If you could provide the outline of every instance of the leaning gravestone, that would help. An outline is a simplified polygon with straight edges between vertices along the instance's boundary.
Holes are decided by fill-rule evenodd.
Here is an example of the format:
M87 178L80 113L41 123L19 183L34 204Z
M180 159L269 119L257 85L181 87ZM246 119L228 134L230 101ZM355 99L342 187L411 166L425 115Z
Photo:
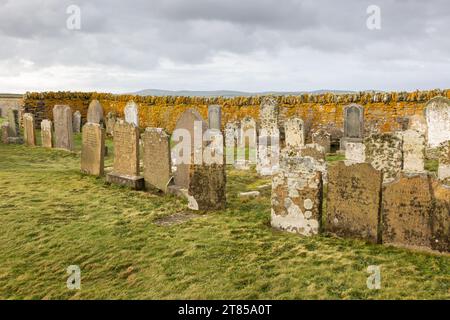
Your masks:
M422 173L426 170L424 168L425 162L424 163L425 154L425 136L417 131L413 130L407 130L402 132L403 142L403 171L410 173Z
M81 127L82 117L80 112L79 111L75 111L73 115L73 132L76 133L80 133L81 131Z
M97 100L93 100L88 107L87 120L88 123L92 123L101 124L103 127L104 119L104 115L103 108L99 101Z
M213 130L217 130L220 131L221 129L222 123L222 119L221 106L217 105L212 105L208 107L208 113L209 129Z
M382 170L384 174L384 183L389 183L396 179L401 171L403 166L403 156L402 149L403 139L396 134L385 133L383 134L374 134L365 139L364 142L366 150L366 162L370 163L377 170Z
M285 123L285 142L286 148L293 151L298 150L305 145L305 129L303 120L298 118L289 118Z
M450 185L450 140L447 141L442 143L441 144L439 148L439 160L438 175L439 179L445 183L446 184Z
M41 122L41 136L42 146L45 148L52 148L53 146L53 142L52 135L53 137L52 130L52 122L49 120L46 119Z
M145 187L144 178L140 174L139 145L139 128L132 124L120 121L116 123L114 130L114 158L113 171L107 174L107 182L129 187L135 190L141 190Z
M139 127L139 122L138 105L133 101L129 101L131 102L128 102L124 110L125 118L125 122L128 123L133 124L137 127Z
M381 239L378 236L378 229L379 215L381 203L382 172L374 169L370 164L364 163L348 165L342 161L329 167L328 174L327 215L327 220L326 229L332 233L345 237L351 237L363 239L375 243L380 243Z
M320 129L312 134L312 139L313 143L317 144L321 146L325 149L325 153L330 153L331 145L331 136L326 130Z
M36 146L35 129L35 124L34 115L30 113L25 113L23 116L24 136L24 141L27 146Z
M428 144L430 148L437 148L443 142L449 140L450 134L450 100L446 98L442 97L435 97L428 102L425 108L425 112L427 124L427 136Z
M322 176L321 172L317 171L312 158L292 157L283 157L280 164L280 169L272 178L272 196L271 203L272 207L271 220L272 227L293 233L297 233L306 236L311 236L320 233L322 214Z
M163 129L157 128L147 128L142 136L144 155L143 154L144 164L144 178L147 189L154 188L158 189L167 193L169 184L172 180L171 165L170 142L170 137Z
M341 140L341 150L345 150L346 142L362 142L364 135L364 108L359 105L353 104L344 108L344 136Z
M105 139L105 134L104 130L100 124L94 123L88 123L83 126L82 135L81 169L82 172L89 175L99 176L103 176L104 172L104 161Z
M64 149L69 151L73 151L74 149L73 132L72 111L70 107L66 105L56 105L53 109L54 126L55 134L55 148Z

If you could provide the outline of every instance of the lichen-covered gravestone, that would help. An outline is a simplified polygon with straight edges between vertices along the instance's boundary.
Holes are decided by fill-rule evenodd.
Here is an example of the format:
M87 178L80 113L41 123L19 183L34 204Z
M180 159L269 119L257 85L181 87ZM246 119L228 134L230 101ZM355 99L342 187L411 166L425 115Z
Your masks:
M425 161L424 163L425 153L425 136L419 132L414 130L409 130L402 132L403 142L403 171L411 173L420 173L425 171L424 169Z
M107 174L107 182L124 186L137 190L141 190L145 187L144 178L140 174L139 147L139 141L140 135L138 127L131 123L127 123L120 121L116 123L114 130L114 158L113 171Z
M325 153L330 153L331 145L331 136L326 130L320 129L312 134L312 139L313 143L317 144L321 146L325 149Z
M8 142L9 134L9 123L7 122L3 123L2 122L1 129L2 139L2 143L6 144L10 143Z
M109 136L113 136L114 128L114 126L117 120L117 116L115 112L112 111L108 113L106 117L106 134Z
M362 142L364 135L364 108L359 105L353 104L344 108L344 136L341 140L341 150L345 150L346 142Z
M27 146L36 146L35 128L35 124L34 115L30 113L25 113L23 116L24 136L24 141Z
M225 136L226 158L226 164L230 165L234 165L235 163L235 151L237 144L239 132L239 126L237 122L230 122L226 124L225 129Z
M80 133L81 131L81 127L82 117L80 112L78 111L77 111L73 113L73 132L76 133Z
M131 102L128 102L124 110L125 118L125 122L128 123L133 124L137 127L139 127L139 120L138 105L133 101L129 101Z
M209 129L214 130L221 130L222 123L222 119L221 106L217 105L212 105L208 107L208 115Z
M271 220L272 227L294 233L296 233L306 236L311 236L320 233L322 214L322 198L323 192L322 175L320 171L317 171L312 158L294 157L283 157L280 164L280 169L272 178L272 196L271 203L272 207Z
M427 134L428 146L431 148L437 148L443 142L449 140L450 134L450 100L446 98L442 97L435 97L428 102L425 108L425 112L427 124Z
M235 168L239 170L246 170L250 169L250 166L256 164L257 160L257 138L256 123L254 119L250 117L246 117L241 120L240 130L238 135L237 158ZM248 158L246 155L248 149Z
M53 146L53 139L52 126L52 122L49 120L46 119L41 122L41 136L42 146L45 148L52 148Z
M94 123L99 124L103 126L104 122L104 115L103 108L99 101L97 100L92 100L88 108L87 119L88 124L89 123Z
M384 133L382 134L374 134L365 139L364 142L366 150L366 162L370 163L377 170L382 170L384 174L384 183L389 183L396 179L399 175L403 166L403 156L402 149L403 139L396 134Z
M53 109L54 126L55 134L55 148L64 149L69 151L73 151L74 149L73 132L72 111L70 107L66 105L56 105Z
M331 232L340 236L360 238L375 243L379 243L378 230L379 216L381 203L382 172L374 169L371 165L366 163L354 164L347 164L344 162L339 162L329 167L328 173L327 214L327 220L326 229Z
M439 181L433 180L432 184L433 188L435 203L434 213L431 225L432 227L432 238L431 245L432 249L442 252L450 252L450 186L440 183Z
M285 142L286 148L293 151L298 150L305 145L305 129L303 120L296 118L289 118L285 123Z
M11 144L22 144L23 140L20 136L19 118L19 114L18 110L13 109L9 109L7 113L9 126L8 127L8 143Z
M441 144L439 148L439 160L438 175L439 179L445 183L445 184L450 185L450 140L447 141L442 143Z
M86 174L98 176L103 176L104 172L104 160L105 138L105 132L101 125L96 123L88 123L83 126L82 133L82 141L81 164L81 171Z
M279 167L280 143L280 133L278 125L279 108L277 100L273 97L264 97L260 107L260 129L258 143L257 166L257 170L259 174L264 176L271 175L277 172Z
M147 189L155 188L167 193L169 184L172 180L170 147L170 137L163 129L157 128L147 128L142 136L144 155L143 154L144 166L144 178Z
M366 159L365 148L365 147L364 143L360 142L346 142L345 151L345 153L346 161L350 163L364 163Z
M216 164L201 165L191 164L189 174L190 174L189 181L188 193L192 200L194 207L192 207L192 202L190 208L192 209L204 211L219 210L224 209L226 204L226 180L225 167L224 165Z

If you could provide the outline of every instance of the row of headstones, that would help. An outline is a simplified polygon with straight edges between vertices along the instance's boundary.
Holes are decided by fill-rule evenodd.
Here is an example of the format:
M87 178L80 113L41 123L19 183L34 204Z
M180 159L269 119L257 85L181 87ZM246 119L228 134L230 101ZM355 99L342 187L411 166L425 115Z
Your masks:
M326 223L322 226L323 184L322 173L316 169L310 157L287 157L282 160L279 172L272 179L272 202L271 224L275 228L305 236L312 236L325 231L339 236L363 239L370 242L415 247L421 247L446 252L450 252L450 187L443 184L427 173L421 174L412 174L402 173L398 179L389 183L383 184L383 171L375 169L370 163L352 163L341 161L331 166L328 171L328 183L326 203Z

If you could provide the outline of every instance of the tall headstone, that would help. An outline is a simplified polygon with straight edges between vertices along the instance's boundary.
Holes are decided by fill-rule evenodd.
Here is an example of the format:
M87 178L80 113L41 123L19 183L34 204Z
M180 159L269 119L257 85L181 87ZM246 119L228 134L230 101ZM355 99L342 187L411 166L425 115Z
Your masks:
M209 129L215 130L219 130L220 132L222 125L222 119L221 106L219 105L210 105L208 108L208 113Z
M298 118L289 118L285 123L285 140L286 148L292 150L297 150L301 147L305 145L305 128L303 120Z
M435 97L428 102L425 108L425 112L427 124L427 134L428 146L431 148L437 148L443 142L449 140L450 134L450 100L446 98L442 97Z
M235 154L236 148L238 142L239 130L239 126L237 122L230 122L226 124L225 129L225 137L226 159L226 164L230 165L234 165L236 160Z
M27 146L36 146L35 128L35 124L34 115L30 113L25 113L23 116L24 136L24 141Z
M431 248L438 251L443 252L450 252L450 186L441 183L433 179L432 184L435 202L434 213L433 218L431 223L432 231L432 235Z
M20 136L19 115L19 111L14 109L10 108L7 113L8 119L8 143L11 144L22 144L23 140Z
M72 113L72 111L70 107L66 105L56 105L53 109L54 126L55 136L55 148L64 149L69 151L73 151L74 149Z
M238 142L237 149L237 159L235 164L235 168L239 170L246 170L250 169L250 166L256 164L257 160L257 136L256 123L254 119L250 117L244 117L241 121L239 133L237 138Z
M331 136L326 130L320 129L312 134L312 139L313 143L317 144L321 146L325 149L325 153L330 153L331 145Z
M125 123L123 120L116 123L114 130L114 158L113 171L107 174L106 178L107 182L124 186L137 190L141 190L145 187L144 178L140 174L139 145L139 134L140 136L139 128L132 123Z
M139 120L138 105L133 101L129 101L131 102L128 102L124 110L125 118L125 122L128 123L133 124L137 127L139 127Z
M80 112L79 111L75 111L73 115L73 132L76 133L80 133L81 131L81 127L82 117Z
M364 135L364 108L361 106L356 104L352 104L344 108L344 136L341 140L341 150L345 150L346 142L362 142Z
M142 136L143 146L144 178L147 189L155 188L167 193L169 184L172 180L171 165L170 142L170 137L163 129L157 128L147 128Z
M381 240L378 235L379 216L381 205L382 172L374 169L371 165L366 163L354 164L347 164L344 162L339 162L329 167L328 176L327 209L327 220L326 229L331 232L340 236L359 238L375 243L380 243Z
M42 146L45 148L53 148L53 141L52 122L46 119L41 122L41 136Z
M366 162L370 163L377 170L382 170L384 174L384 183L389 183L396 179L399 175L403 166L403 155L402 150L403 140L399 135L390 133L385 133L381 134L374 134L365 139L364 141L366 152Z
M317 171L312 158L294 157L282 157L279 171L272 177L272 196L271 203L272 207L271 220L272 227L305 236L311 236L319 233L321 228L323 191L322 176L321 172Z
M445 184L450 185L450 140L447 141L442 143L441 144L439 148L439 160L438 175L439 179L445 183Z
M422 173L426 170L424 168L425 162L424 163L425 154L425 136L417 131L413 130L409 130L402 132L403 142L403 171L411 173Z
M274 174L278 171L279 167L280 149L280 133L278 125L279 109L277 100L273 97L264 97L260 107L260 129L258 141L257 171L260 175L267 176Z
M99 101L97 100L92 100L88 108L87 119L88 124L89 123L94 123L104 125L104 115L103 108Z
M117 114L114 112L112 111L107 114L106 119L105 126L106 124L106 134L109 136L113 136L114 128L114 126L117 120Z
M81 171L86 174L98 176L104 176L104 161L105 139L105 132L101 125L96 123L88 123L83 126L82 133L82 141L81 164Z

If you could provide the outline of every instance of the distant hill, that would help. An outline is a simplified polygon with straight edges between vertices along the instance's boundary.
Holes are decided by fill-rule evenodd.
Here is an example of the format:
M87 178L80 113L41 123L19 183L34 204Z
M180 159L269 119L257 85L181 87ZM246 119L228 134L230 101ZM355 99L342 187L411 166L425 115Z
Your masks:
M191 91L187 90L177 91L164 90L154 89L147 89L132 93L133 95L148 96L171 96L194 97L233 97L242 96L246 97L251 96L274 95L280 96L295 95L306 94L304 93L313 94L321 94L330 92L335 94L339 94L354 93L353 91L329 90L320 90L308 92L304 91L292 92L279 92L275 91L263 92L246 92L225 90L211 91Z

